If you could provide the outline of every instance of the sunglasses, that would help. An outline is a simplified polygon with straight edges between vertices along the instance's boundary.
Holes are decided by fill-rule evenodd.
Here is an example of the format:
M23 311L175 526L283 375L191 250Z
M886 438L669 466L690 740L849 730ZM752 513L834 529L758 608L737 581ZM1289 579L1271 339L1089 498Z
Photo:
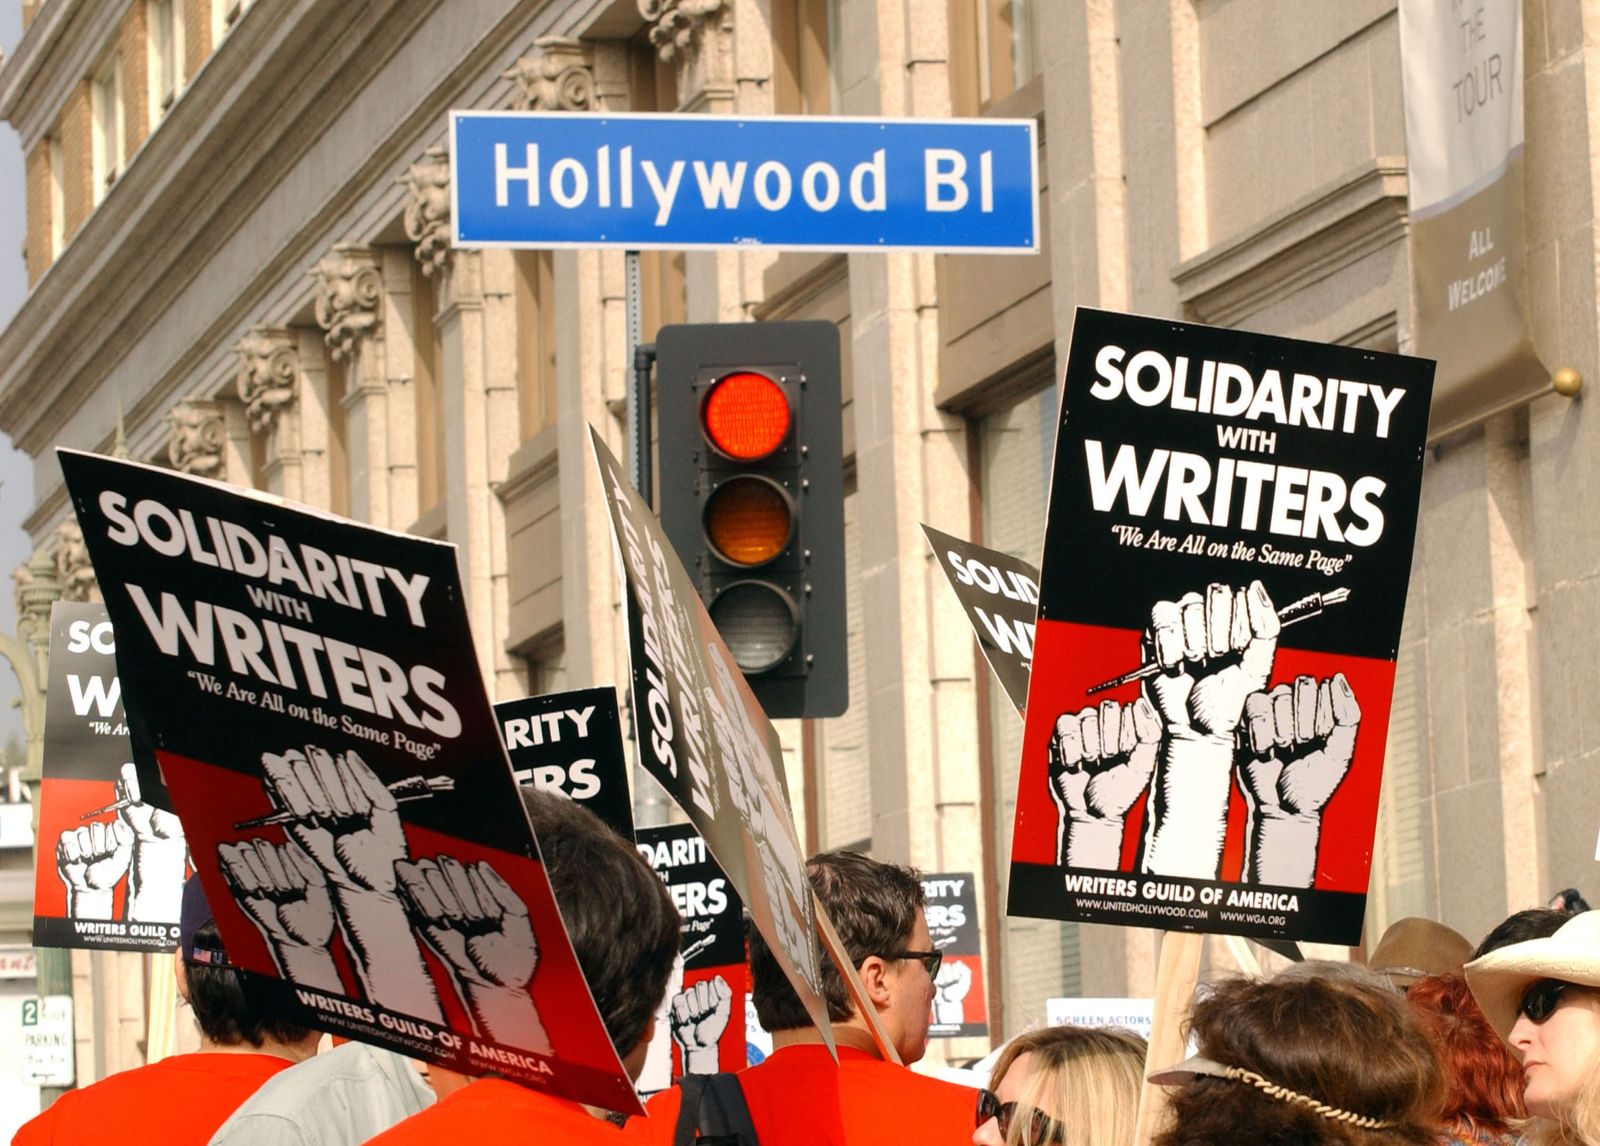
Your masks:
M914 959L921 962L930 977L936 976L942 965L943 951L925 951L903 950L898 952L882 954L878 957L888 960L897 960Z
M991 1119L995 1119L1001 1137L1009 1141L1012 1121L1020 1115L1028 1119L1027 1132L1023 1140L1029 1146L1047 1146L1064 1141L1065 1127L1058 1121L1039 1109L1025 1106L1015 1102L1001 1103L994 1093L986 1089L979 1089L974 1128L980 1127Z
M1559 1005L1562 995L1569 990L1582 991L1591 989L1577 984L1555 979L1543 979L1535 982L1524 991L1517 1011L1534 1023L1541 1024L1548 1020Z

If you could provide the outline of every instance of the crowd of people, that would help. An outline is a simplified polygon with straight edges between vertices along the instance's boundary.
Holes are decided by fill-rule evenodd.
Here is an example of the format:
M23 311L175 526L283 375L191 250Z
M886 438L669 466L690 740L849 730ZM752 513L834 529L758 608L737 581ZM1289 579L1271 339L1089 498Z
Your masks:
M645 1115L626 1119L491 1076L472 1078L434 1067L425 1072L391 1052L351 1043L317 1054L318 1034L263 1013L229 962L197 881L184 889L178 985L201 1029L202 1048L67 1093L17 1133L12 1146L86 1142L310 1146L504 1141L729 1146L910 1142L1018 1146L1120 1146L1134 1141L1145 1079L1171 1090L1155 1141L1160 1146L1219 1146L1236 1143L1600 1146L1600 911L1553 908L1518 912L1478 945L1431 920L1403 920L1383 935L1366 964L1302 962L1271 978L1226 978L1203 989L1187 1022L1195 1055L1173 1065L1147 1064L1145 1040L1125 1031L1064 1026L1029 1031L1004 1044L986 1088L975 1090L909 1070L926 1052L936 964L916 873L852 852L813 856L807 873L857 968L875 1023L861 1012L838 972L824 959L824 992L836 1060L759 932L749 936L752 997L774 1051L738 1075L694 1076L648 1100ZM560 798L529 790L524 795L576 956L623 1067L637 1079L680 944L680 918L661 881L639 855L591 814ZM879 1051L879 1036L889 1041L903 1066Z

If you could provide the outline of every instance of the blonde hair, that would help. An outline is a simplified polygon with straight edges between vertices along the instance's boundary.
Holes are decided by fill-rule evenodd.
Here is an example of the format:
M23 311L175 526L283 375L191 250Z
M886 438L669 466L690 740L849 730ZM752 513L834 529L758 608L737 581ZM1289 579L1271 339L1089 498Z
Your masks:
M1020 1104L1044 1112L1065 1127L1060 1146L1130 1146L1134 1134L1146 1052L1146 1040L1121 1029L1058 1026L1026 1033L1008 1043L991 1071L990 1090L996 1090L1014 1063L1024 1055L1032 1055L1029 1073L1018 1089ZM1028 1118L1012 1121L1006 1146L1029 1146Z

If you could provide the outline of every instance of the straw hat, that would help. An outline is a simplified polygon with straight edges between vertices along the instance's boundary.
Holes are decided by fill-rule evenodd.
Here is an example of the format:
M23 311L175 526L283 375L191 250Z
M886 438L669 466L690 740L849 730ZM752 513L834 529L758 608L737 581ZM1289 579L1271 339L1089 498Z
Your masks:
M1471 955L1473 945L1456 931L1436 921L1420 917L1406 917L1395 922L1385 931L1368 959L1368 968L1383 975L1402 991L1423 976L1460 972L1463 964Z
M1523 993L1533 983L1544 978L1600 988L1600 911L1590 911L1576 915L1551 936L1512 944L1489 953L1465 965L1465 975L1470 989L1498 1034L1505 1040L1516 1020Z

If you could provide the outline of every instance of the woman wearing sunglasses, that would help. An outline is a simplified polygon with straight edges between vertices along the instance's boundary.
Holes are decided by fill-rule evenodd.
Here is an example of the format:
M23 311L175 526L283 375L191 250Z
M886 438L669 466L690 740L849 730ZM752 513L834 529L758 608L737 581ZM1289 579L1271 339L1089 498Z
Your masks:
M1122 1030L1060 1026L1025 1033L1007 1044L993 1067L989 1088L979 1092L973 1139L975 1146L1126 1146L1133 1141L1146 1045L1142 1038Z
M1491 952L1465 966L1467 981L1490 1023L1522 1058L1525 1103L1531 1116L1524 1141L1532 1146L1600 1146L1600 910L1579 914L1549 937L1513 944Z

